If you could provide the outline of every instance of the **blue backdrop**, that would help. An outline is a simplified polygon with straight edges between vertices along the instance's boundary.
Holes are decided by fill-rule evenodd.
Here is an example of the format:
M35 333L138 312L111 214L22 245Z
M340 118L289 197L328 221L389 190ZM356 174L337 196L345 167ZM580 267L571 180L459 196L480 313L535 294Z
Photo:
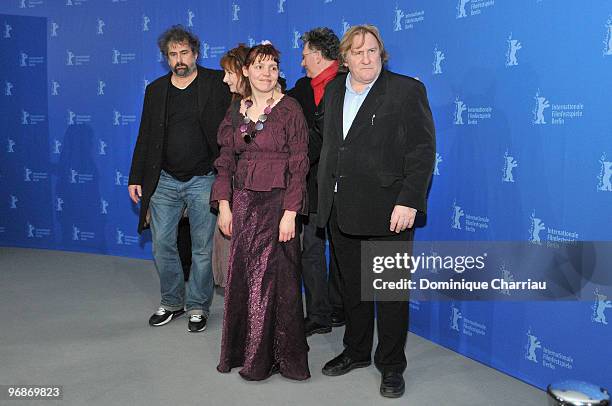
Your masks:
M127 180L146 84L168 71L156 46L156 37L169 25L180 23L193 29L203 42L200 64L217 68L221 54L241 41L251 45L268 38L282 50L281 69L290 86L302 75L300 34L316 26L329 26L340 35L352 24L369 22L379 26L391 55L390 69L419 78L426 84L437 128L438 153L427 225L417 233L421 240L524 240L546 243L562 240L612 240L612 3L608 0L581 2L542 0L497 1L493 0L400 0L375 2L340 0L264 0L168 1L156 0L5 0L0 6L0 122L2 129L0 172L0 244L90 252L145 258L150 258L150 235L136 235L137 211L128 199ZM543 303L449 302L411 302L411 331L539 387L565 377L584 379L612 388L612 313L611 292L593 288L589 301ZM512 273L502 265L499 272Z

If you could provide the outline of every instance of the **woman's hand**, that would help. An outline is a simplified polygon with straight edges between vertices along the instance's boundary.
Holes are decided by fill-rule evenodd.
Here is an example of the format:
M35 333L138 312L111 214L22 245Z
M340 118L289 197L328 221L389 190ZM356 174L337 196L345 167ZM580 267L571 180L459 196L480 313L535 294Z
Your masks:
M291 211L285 210L280 222L279 227L279 242L286 242L290 240L295 237L295 223L296 211Z
M219 228L222 233L227 237L231 237L232 233L232 213L230 208L229 201L225 200L221 200L219 203L219 212L217 222Z

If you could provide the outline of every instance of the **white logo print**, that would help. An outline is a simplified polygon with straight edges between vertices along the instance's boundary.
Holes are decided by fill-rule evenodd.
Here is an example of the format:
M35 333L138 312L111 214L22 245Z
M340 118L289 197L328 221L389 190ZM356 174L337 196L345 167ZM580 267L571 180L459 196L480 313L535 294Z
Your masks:
M72 66L74 65L74 61L75 55L74 53L68 50L67 51L67 56L66 65L68 66Z
M444 161L439 153L436 153L435 164L433 175L440 175L439 168L439 164Z
M539 88L534 98L536 102L535 103L535 107L533 111L533 123L539 125L546 124L544 114L544 110L550 107L550 103L545 97L540 95Z
M145 15L142 16L143 21L142 28L143 26L142 30L143 32L148 31L149 31L149 25L150 21L151 21L149 17Z
M29 55L22 51L20 53L20 65L21 67L25 67L28 66L27 62L28 56Z
M58 212L62 212L63 210L63 206L64 202L62 198L61 197L57 197L56 200L56 211Z
M62 144L59 140L55 139L54 142L52 150L53 155L54 154L60 154L61 152L61 148Z
M512 171L518 166L518 164L514 157L509 155L507 150L504 155L504 164L502 172L503 172L502 181L505 182L514 182L514 179Z
M74 225L72 227L72 240L77 241L81 238L79 236L80 232L80 229Z
M106 84L104 81L100 80L99 79L98 84L97 95L100 96L105 94L104 91L105 86L106 88Z
M58 32L59 26L56 22L52 22L51 25L51 37L57 37L58 35L57 30Z
M29 168L25 167L24 170L24 181L29 182L30 182L32 181L31 174L32 176L32 172Z
M342 22L342 34L344 35L348 30L351 26L343 17Z
M278 4L277 13L284 13L284 3L287 1L283 0L278 0Z
M13 139L7 139L7 153L14 153L14 146L16 145Z
M456 19L457 18L462 18L467 17L466 11L466 7L467 3L471 0L458 0L457 11Z
M117 228L116 231L116 243L119 245L123 245L124 243L124 234L121 230Z
M208 52L210 49L210 47L208 43L203 43L202 45L201 54L203 59L207 59L209 57Z
M19 199L15 196L14 195L10 195L9 208L12 209L17 209L17 203Z
M119 57L121 54L117 49L113 49L113 56L112 63L115 64L119 64Z
M30 114L27 111L23 110L22 111L22 119L21 121L22 125L26 125L30 124L29 122L29 118Z
M518 50L522 49L522 44L517 40L512 38L512 34L511 33L507 41L508 45L506 56L506 66L510 67L511 66L517 66L518 64L517 56L516 54Z
M5 22L4 25L5 28L4 33L4 38L11 38L11 34L12 26Z
M441 63L445 59L445 55L442 51L438 50L437 45L434 50L433 75L434 74L442 74L442 70Z
M601 169L598 178L599 181L597 189L600 191L612 191L612 162L606 160L606 154L604 153L599 161L601 165Z
M124 177L120 171L116 170L115 179L115 185L122 185L122 180L123 182Z
M455 110L454 117L454 124L457 125L462 125L464 124L463 119L463 114L467 109L467 107L463 101L461 101L457 96L456 99L454 103L456 108Z
M530 234L529 241L535 244L541 244L540 232L545 229L545 225L542 220L542 219L535 217L535 209L530 216L531 222L530 231L529 229Z
M463 318L462 314L458 308L454 306L456 305L452 305L451 310L452 308L452 313L450 319L450 327L451 329L456 331L460 331L459 326L459 320Z
M106 149L107 145L105 141L101 139L99 141L99 155L106 155Z
M27 237L30 238L34 238L34 234L35 228L32 224L28 222L27 225Z
M536 352L536 350L542 348L541 342L538 340L537 336L533 335L530 329L527 333L527 338L528 338L527 342L526 349L527 350L525 355L526 359L536 363L538 362Z
M187 26L189 27L193 27L193 19L195 16L195 15L192 10L188 9L187 13L188 15L188 22Z
M612 55L612 14L608 19L605 26L606 30L606 32L604 42L604 53L603 51L604 56L608 56Z
M20 4L19 8L24 8L28 7L26 5L26 0L20 0Z
M106 200L102 199L101 198L100 204L101 210L101 214L105 215L108 214L107 207L108 209L108 203Z
M77 179L78 173L76 170L72 169L71 170L71 174L70 183L77 183Z
M13 87L14 87L12 83L7 81L6 83L5 81L5 95L8 96L12 96L12 91Z
M293 33L292 42L292 48L295 49L299 48L299 40L301 37L301 33L298 31L294 29L292 35Z
M103 29L106 24L105 23L103 20L98 18L97 23L97 33L98 35L102 35L104 34L104 30Z
M53 80L52 81L51 90L51 94L52 96L56 96L60 94L59 93L58 91L60 87L60 85L57 81Z
M455 229L462 229L460 220L465 214L465 213L461 207L456 204L455 200L452 207L453 211L452 216L452 228Z
M612 308L612 301L608 300L606 295L600 293L596 289L595 294L596 298L595 303L592 307L593 311L592 320L593 322L600 323L606 325L608 324L605 313L606 309Z
M116 110L114 110L113 113L114 114L113 121L113 125L117 126L120 125L121 113Z
M75 123L74 118L75 120L76 115L77 114L70 110L67 110L68 114L67 124L70 125L74 125Z
M238 4L234 3L232 5L232 21L238 21L239 19L238 12L240 11L240 7Z
M395 10L394 25L394 31L401 31L402 29L402 19L403 19L405 15L403 11L404 10L399 9L397 5L396 6Z

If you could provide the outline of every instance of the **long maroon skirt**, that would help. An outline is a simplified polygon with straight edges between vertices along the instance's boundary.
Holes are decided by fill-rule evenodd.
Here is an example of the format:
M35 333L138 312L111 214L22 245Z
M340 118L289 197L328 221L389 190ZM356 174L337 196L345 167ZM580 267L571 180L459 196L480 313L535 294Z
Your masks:
M282 206L283 190L277 189L267 192L259 192L243 189L236 189L233 194L232 213L232 234L225 300L220 362L217 368L219 372L229 372L232 368L241 366L240 375L247 380L264 380L277 371L288 379L303 380L310 377L307 355L308 348L304 331L300 275L301 270L299 238L283 243L278 241L280 219L283 213Z

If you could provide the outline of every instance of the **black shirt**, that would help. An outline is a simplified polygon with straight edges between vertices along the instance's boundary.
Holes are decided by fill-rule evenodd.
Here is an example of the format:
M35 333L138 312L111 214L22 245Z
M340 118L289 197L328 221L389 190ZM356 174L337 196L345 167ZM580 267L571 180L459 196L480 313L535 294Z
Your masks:
M183 182L189 181L194 176L200 176L209 173L212 169L211 154L198 120L198 104L197 85L198 77L184 89L179 89L170 82L169 86L167 108L167 124L164 145L164 156L162 168L176 179Z

